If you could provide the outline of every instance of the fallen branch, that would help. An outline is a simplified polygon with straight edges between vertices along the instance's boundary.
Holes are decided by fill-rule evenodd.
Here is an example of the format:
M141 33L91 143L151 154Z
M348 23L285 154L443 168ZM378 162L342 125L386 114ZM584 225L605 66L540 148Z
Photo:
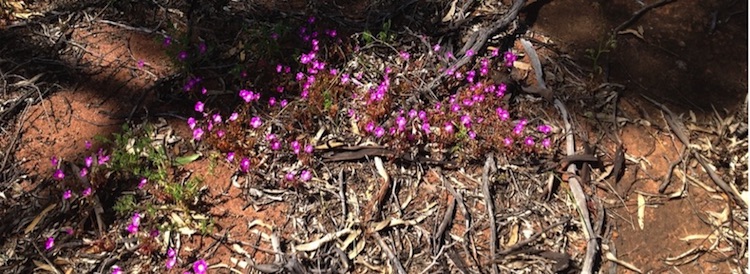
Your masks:
M494 201L492 197L489 185L489 173L496 171L495 163L493 158L493 154L491 152L487 157L483 170L481 181L482 181L482 190L489 219L490 225L490 252L491 258L496 258L497 250L496 246L498 243L496 222L493 209ZM498 270L497 266L493 262L492 267L492 273L497 274Z
M571 176L568 180L571 192L581 215L581 219L584 225L584 232L586 232L587 244L586 252L581 270L581 273L587 274L592 273L592 270L595 258L599 248L590 220L590 214L588 210L586 196L578 180L575 176ZM556 107L560 111L564 121L566 137L566 155L575 155L575 142L568 112L564 104L559 99L555 99L554 103ZM567 171L572 174L577 174L577 169L575 165L569 165Z

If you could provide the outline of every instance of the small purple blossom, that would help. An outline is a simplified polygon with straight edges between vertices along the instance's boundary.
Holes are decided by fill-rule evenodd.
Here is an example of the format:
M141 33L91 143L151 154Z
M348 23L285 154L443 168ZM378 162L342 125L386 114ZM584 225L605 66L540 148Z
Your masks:
M170 46L172 42L172 38L169 36L168 36L164 38L164 40L163 44L166 46Z
M193 139L197 141L200 141L204 133L204 130L201 128L195 128L193 131Z
M53 156L50 158L50 162L53 167L56 167L58 165L59 161L57 157L56 156Z
M252 117L250 121L250 125L255 129L259 128L262 124L262 119L260 117L254 116L256 117Z
M452 123L450 122L446 122L444 125L444 131L450 134L454 132L454 127Z
M82 195L85 197L90 196L92 192L92 188L90 187L87 188L82 191Z
M216 114L212 115L212 121L216 124L220 124L222 121L222 116L219 114Z
M91 148L92 144L91 141L87 140L84 142L84 146L86 150L92 149Z
M240 163L240 171L244 173L247 173L249 170L250 166L250 162L249 158L245 157L243 157Z
M504 121L509 119L510 117L509 112L500 107L499 106L496 110L496 113L501 121Z
M524 139L524 144L528 146L533 146L535 143L534 139L532 138L534 137L528 136Z
M383 127L379 127L379 126L374 129L374 135L379 138L383 136L385 133L385 129Z
M139 68L143 68L145 65L145 61L143 60L138 60L137 63L137 67Z
M271 142L271 149L275 151L281 149L281 143L282 142L275 140Z
M460 117L461 124L465 127L471 127L472 120L470 115L464 115Z
M505 137L503 141L505 146L511 146L513 142L513 140L509 137Z
M247 103L248 103L253 100L254 96L254 94L253 92L248 90L242 89L241 91L240 89L239 96Z
M107 163L110 159L110 156L105 154L103 149L101 148L100 148L97 153L97 161L98 165L103 165Z
M185 51L180 51L178 55L178 59L182 61L186 60L188 56L188 53Z
M401 51L399 54L400 57L405 60L409 60L410 59L410 55L409 53L405 51Z
M233 152L228 152L226 156L226 160L230 163L232 163L233 162L235 157L235 153Z
M53 178L57 180L63 180L65 176L64 172L60 169L56 169L53 175Z
M234 112L235 113L232 113L228 119L230 121L234 121L238 119L238 113Z
M300 179L301 181L306 182L312 179L312 173L308 170L303 170L300 174Z
M288 172L285 176L285 180L290 181L294 181L295 177L295 173L293 172Z
M197 122L195 118L194 117L190 117L187 119L187 123L190 129L195 129Z
M140 179L137 187L140 189L143 189L147 183L148 182L147 177L146 179L145 177Z
M548 138L546 138L542 140L542 145L545 149L550 147L551 145L551 140Z
M511 51L510 50L504 53L505 65L508 67L512 67L514 62L517 60L517 56Z
M85 167L83 168L79 171L79 176L82 177L86 177L88 174L88 169Z
M301 146L299 142L300 141L294 140L296 141L291 142L290 146L295 154L299 154L300 152Z
M551 127L548 125L540 125L538 128L539 131L544 134L549 134L551 131Z
M208 267L208 266L207 262L203 259L200 259L193 264L193 270L195 273L196 274L205 274Z
M200 101L197 101L195 105L194 110L197 112L203 112L204 110L204 103Z
M311 154L314 150L314 146L313 146L310 144L306 144L304 148L305 153Z
M53 237L48 237L45 243L45 250L49 250L53 248L55 244L55 238Z
M175 266L176 262L176 258L174 257L170 257L166 260L165 265L166 269L170 270Z
M68 189L69 190L65 190L62 196L63 199L66 200L70 199L72 196L72 190Z
M121 268L119 266L115 265L113 266L112 266L111 270L111 274L122 274L123 272Z

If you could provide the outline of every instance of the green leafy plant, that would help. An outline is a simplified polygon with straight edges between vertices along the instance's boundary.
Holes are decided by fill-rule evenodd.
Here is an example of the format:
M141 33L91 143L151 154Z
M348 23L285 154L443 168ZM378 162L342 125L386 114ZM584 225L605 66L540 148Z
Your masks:
M616 40L614 36L609 36L609 37L599 42L597 48L590 48L585 50L586 54L585 57L592 61L592 70L595 75L602 74L603 70L600 64L600 59L606 54L610 52L616 48Z
M123 195L117 199L113 208L117 214L122 215L126 215L135 210L137 206L135 196L133 195Z

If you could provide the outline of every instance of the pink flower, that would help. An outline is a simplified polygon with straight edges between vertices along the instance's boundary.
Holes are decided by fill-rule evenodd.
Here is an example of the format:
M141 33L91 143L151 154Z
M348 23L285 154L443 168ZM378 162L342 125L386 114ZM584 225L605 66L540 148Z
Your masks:
M538 130L544 134L549 134L551 131L551 127L548 125L540 125L538 128Z
M63 180L65 176L64 172L60 169L56 169L53 175L53 178L57 180Z
M200 259L193 264L193 270L195 273L196 274L205 274L208 266L207 262L203 259Z
M51 165L55 167L58 165L59 161L57 157L56 156L52 156L50 159Z
M505 121L505 120L509 119L509 115L508 111L505 110L500 107L499 106L496 110L496 113L501 121Z
M534 139L532 138L534 137L528 136L524 139L524 144L528 146L533 146L535 143Z
M72 196L72 192L69 188L68 190L65 190L62 197L63 197L64 200L67 200L71 198Z
M313 152L314 148L311 144L306 144L304 148L304 151L309 154L311 154Z
M133 224L129 224L127 228L128 233L131 234L136 234L138 231L138 225Z
M405 51L401 51L399 54L401 58L405 60L409 60L410 56L410 54L409 53Z
M542 146L545 148L549 148L551 145L551 140L548 138L544 138L542 142Z
M383 127L376 127L374 130L374 135L379 138L383 136L385 133L385 131Z
M195 105L194 110L197 112L203 112L204 110L204 103L200 101L197 101Z
M460 117L461 124L465 127L467 127L467 128L471 126L472 120L470 115L464 115Z
M512 145L513 141L510 137L505 137L503 141L505 146L509 146Z
M254 94L253 92L248 90L242 89L241 91L240 89L239 96L247 103L248 103L253 100L254 96Z
M510 51L507 51L504 55L505 61L505 65L508 67L512 67L514 62L517 60L517 56Z
M280 105L282 108L286 106L288 103L289 102L285 99L283 99L280 103Z
M92 144L89 140L87 140L84 142L84 146L86 150L89 150L91 148Z
M115 265L111 267L112 271L111 274L122 274L123 272L121 268L119 266Z
M182 61L186 60L188 56L188 53L185 51L180 51L178 55L178 59Z
M300 152L301 147L300 143L296 140L292 142L291 142L290 146L295 154L299 154Z
M304 181L302 182L306 182L312 179L312 173L308 170L303 170L300 175L300 180Z
M262 119L260 117L254 116L256 117L252 117L250 121L250 125L255 129L259 128L262 124Z
M240 171L244 173L247 173L249 170L250 166L250 162L248 158L247 157L243 157L240 163Z
M166 269L170 270L175 266L176 262L176 258L175 257L171 257L169 258L168 258L165 264Z
M147 178L141 178L139 182L138 187L139 189L143 189L147 183Z
M272 141L271 144L271 149L275 151L281 149L281 143L278 141Z
M91 156L89 156L85 158L85 166L90 168L93 163L93 157Z
M372 132L375 128L375 123L373 121L369 121L366 125L365 128L365 132Z
M232 113L228 119L230 121L234 121L238 119L238 113L234 112L235 113Z
M212 115L212 121L216 124L220 124L222 121L222 116L219 114L216 114Z
M172 41L172 38L168 36L164 38L164 42L163 42L165 46L167 46L171 45Z
M427 122L423 122L422 126L422 130L427 134L429 134L431 130L430 129L430 124Z
M167 257L169 258L173 258L176 257L176 252L173 248L169 248L167 253Z
M235 157L235 153L233 152L228 152L226 158L226 160L230 163L232 163L233 162Z
M49 250L53 248L55 244L55 238L53 237L48 237L45 243L45 250Z
M190 117L187 119L187 123L190 129L194 129L196 125L196 119L192 117Z
M92 188L90 187L87 188L82 191L82 195L85 197L90 196L92 192Z
M444 130L448 133L450 134L454 132L454 127L452 123L450 122L446 122L444 125Z
M86 177L88 173L88 169L85 167L83 168L79 171L79 176L82 177Z
M105 154L103 149L101 148L100 148L97 153L97 159L98 165L103 165L107 163L110 159L110 156Z
M289 181L293 181L295 178L295 173L293 172L288 172L285 176L285 180Z
M137 65L138 68L143 68L145 64L145 61L143 60L138 60Z
M204 133L203 129L199 128L197 128L193 130L193 139L197 141L201 140L202 137Z

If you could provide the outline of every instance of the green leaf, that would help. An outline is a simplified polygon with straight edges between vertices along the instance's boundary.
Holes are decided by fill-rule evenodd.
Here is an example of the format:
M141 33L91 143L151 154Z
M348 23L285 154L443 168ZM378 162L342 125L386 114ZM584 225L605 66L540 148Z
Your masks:
M189 155L175 158L175 162L179 165L185 165L194 161L198 159L201 155L200 153L196 153L196 154Z

